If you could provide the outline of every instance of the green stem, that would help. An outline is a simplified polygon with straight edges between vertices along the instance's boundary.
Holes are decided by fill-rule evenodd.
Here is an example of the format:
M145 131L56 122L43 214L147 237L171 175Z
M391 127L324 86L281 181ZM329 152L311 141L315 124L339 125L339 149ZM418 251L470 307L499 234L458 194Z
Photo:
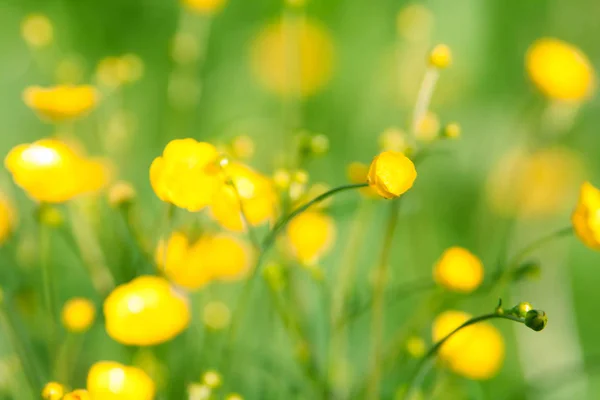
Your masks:
M56 336L58 320L57 310L55 300L53 273L51 264L49 259L50 255L50 235L49 228L42 222L39 223L39 246L40 262L44 301L47 313L48 328L48 348L50 360L54 359L55 355Z
M505 319L524 324L525 320L509 314L492 313L476 317L469 320L462 324L432 346L429 350L420 360L416 367L411 379L409 381L408 388L403 398L405 400L410 400L413 393L421 384L431 365L431 361L437 354L442 345L454 335L461 330L467 327L486 320L495 319Z

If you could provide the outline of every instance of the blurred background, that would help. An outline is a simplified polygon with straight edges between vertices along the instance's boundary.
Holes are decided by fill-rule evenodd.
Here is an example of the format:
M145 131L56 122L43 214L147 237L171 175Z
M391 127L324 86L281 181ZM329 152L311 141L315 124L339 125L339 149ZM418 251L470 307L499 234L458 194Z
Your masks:
M417 182L404 204L390 262L390 286L431 277L431 267L446 247L465 246L481 258L487 271L493 271L504 247L511 255L536 238L568 225L582 181L599 182L600 106L596 97L578 106L552 103L537 92L525 73L525 54L531 43L542 37L557 37L579 47L594 65L599 65L600 3L591 0L555 1L472 0L415 2L380 0L369 2L349 0L307 1L300 12L279 0L230 0L216 14L196 14L174 0L106 0L99 2L79 0L3 0L0 4L0 117L4 132L0 137L0 155L21 143L28 143L64 130L72 131L90 155L110 158L113 177L131 182L137 191L141 218L151 239L156 241L164 207L150 187L147 169L171 139L189 137L225 146L241 134L253 139L255 149L249 164L269 176L283 164L298 131L324 134L329 140L329 152L305 164L311 183L324 182L333 187L347 183L346 167L353 161L368 163L380 148L382 131L408 128L429 49L441 42L452 48L453 66L442 72L432 102L433 124L460 123L461 140L438 143L442 151L422 164ZM548 329L538 334L514 323L496 322L506 341L506 360L497 377L477 382L449 375L444 392L432 398L505 399L594 399L599 397L600 324L596 320L600 280L599 255L571 237L558 240L534 254L542 269L541 278L516 283L501 293L452 299L451 307L477 314L492 311L500 294L509 305L526 300L549 313ZM19 206L18 234L2 249L3 270L12 268L9 254L16 254L22 278L2 270L3 287L16 290L24 314L37 287L36 258L34 203L12 183L9 172L0 172L1 190ZM94 112L68 125L43 122L22 102L23 89L33 85L48 86L59 83L95 84L102 98ZM304 15L311 27L301 51L311 60L301 66L302 80L299 96L290 95L278 59L276 39L269 39L269 30L289 7ZM294 369L293 354L279 330L268 327L267 295L257 291L252 314L259 316L241 331L251 347ZM385 209L375 204L368 212L362 242L357 254L358 282L352 293L359 301L368 297L370 274L384 234ZM330 287L335 285L350 228L363 201L356 193L337 197L329 208L339 230L334 248L320 263ZM110 340L99 323L85 337L74 377L82 386L90 363L102 359L139 363L141 355ZM53 263L63 271L58 280L59 305L72 296L95 297L93 288L64 243L53 241ZM318 289L307 280L300 287L317 359L325 365L328 311ZM345 378L351 387L368 366L369 320L367 316L349 328L351 356ZM116 219L105 203L92 203L100 244L108 263L115 262L122 246ZM440 310L422 310L427 295L420 293L386 306L386 338L390 339L416 309L432 318ZM225 381L247 398L268 398L252 357ZM38 49L23 38L23 21L32 14L45 14L53 25L52 44ZM135 54L136 76L130 83L113 85L101 67L103 59ZM235 284L193 294L197 318L208 299L218 299L232 306L240 288ZM223 339L216 333L208 350L196 355L194 375L215 366L215 354ZM383 398L392 398L407 371L399 368L383 380ZM176 375L188 356L165 348L169 374ZM0 365L10 369L10 348L3 338ZM0 393L11 399L11 384L0 372ZM430 326L418 332L430 344ZM32 324L33 341L44 329ZM181 211L176 219L183 224L189 216Z

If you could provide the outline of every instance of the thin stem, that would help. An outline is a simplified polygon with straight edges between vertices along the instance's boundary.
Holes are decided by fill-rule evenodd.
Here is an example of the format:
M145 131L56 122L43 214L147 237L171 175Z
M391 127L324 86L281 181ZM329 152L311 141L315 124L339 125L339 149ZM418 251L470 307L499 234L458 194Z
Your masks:
M427 111L429 107L437 81L439 77L439 71L433 67L429 67L426 71L419 90L413 114L411 129L413 135L416 135L420 123Z
M429 350L420 360L416 367L411 379L409 381L408 388L403 398L405 400L409 400L414 392L421 384L431 365L430 361L436 356L441 346L455 334L461 330L467 327L486 320L495 319L505 319L520 323L524 323L524 319L508 314L491 313L476 317L469 320L462 324L432 346Z
M390 206L390 213L385 233L384 241L378 265L375 273L375 277L372 308L373 314L371 331L372 341L371 364L373 373L370 380L368 389L367 398L379 398L379 383L381 375L380 356L383 343L384 317L384 301L387 278L388 265L395 231L399 217L399 206L400 202L398 198Z
M55 301L54 284L52 266L49 259L50 255L50 235L49 228L42 222L39 223L39 246L40 262L43 290L44 301L47 313L48 329L48 349L50 359L54 359L55 355L56 335L58 320L56 305Z

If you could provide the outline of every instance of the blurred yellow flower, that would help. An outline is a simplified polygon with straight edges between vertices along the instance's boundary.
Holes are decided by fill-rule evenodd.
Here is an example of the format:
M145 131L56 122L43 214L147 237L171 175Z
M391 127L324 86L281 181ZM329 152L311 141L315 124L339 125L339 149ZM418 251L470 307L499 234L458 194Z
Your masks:
M370 186L382 197L389 199L400 196L411 188L417 176L417 172L413 163L410 159L400 152L384 151L375 157L370 166L368 173L367 180Z
M175 232L170 237L166 247L166 255L164 241L160 242L155 255L157 264L162 267L167 277L175 283L188 289L198 289L213 280L234 280L242 278L251 266L252 252L245 243L231 236L225 234L209 235L202 236L194 243L190 243L188 238L183 233Z
M293 255L303 264L312 265L330 249L334 242L336 234L336 229L335 224L332 218L318 211L309 211L303 212L291 220L287 227L287 239L289 247Z
M440 130L440 124L438 116L434 113L428 110L417 123L416 128L415 137L419 140L429 142L437 138L439 134Z
M118 181L111 186L108 191L108 200L109 204L113 207L119 207L119 206L131 203L136 197L136 192L133 186L128 182L122 181Z
M440 69L444 69L450 66L452 59L452 54L450 49L447 45L443 44L437 44L431 51L429 55L429 62L430 66Z
M501 367L504 359L505 348L503 338L498 330L492 324L481 322L462 329L443 344L439 351L439 357L448 367L456 373L471 379L487 379L493 377ZM433 341L438 342L472 317L471 315L458 311L445 311L436 318L433 324Z
M30 14L21 22L21 34L27 44L33 47L43 47L49 45L53 39L53 27L51 22L47 16L40 14Z
M588 182L586 182L581 186L579 199L576 207L572 215L572 222L575 232L584 244L593 249L600 250L600 191Z
M0 193L0 245L7 240L14 230L16 222L16 217L17 213L12 203L7 197Z
M245 217L250 225L257 226L267 222L275 218L277 203L277 195L271 181L265 176L240 163L233 162L224 167L226 179L230 179L234 186L228 184L222 185L213 198L211 208L211 214L218 223L225 228L234 231L244 231L244 223L240 209L240 200Z
M92 399L88 391L82 389L78 389L73 391L66 394L65 395L62 400L92 400Z
M205 142L197 142L194 138L172 140L165 148L162 156L157 157L152 163L150 169L150 181L155 193L161 200L191 211L199 211L210 204L217 191L222 185L222 179L220 169L217 163L219 153L213 145Z
M96 76L100 84L110 88L115 88L128 83L132 83L138 81L142 77L144 70L144 64L140 57L134 54L127 54L122 56L118 56L107 57L101 60L98 65L96 71Z
M398 34L403 38L411 42L417 42L421 41L426 42L430 37L434 24L434 17L432 13L428 8L421 4L413 3L402 8L397 15L396 22Z
M56 382L48 382L44 387L42 391L42 398L45 400L60 400L63 398L64 390L64 386Z
M182 0L183 4L190 10L197 13L202 14L213 14L220 11L224 7L228 0Z
M98 97L96 89L92 86L88 85L59 85L46 88L35 86L27 87L23 94L23 99L26 105L37 112L42 118L46 118L51 121L58 122L79 117L87 113L95 107L98 101Z
M107 177L106 168L98 161L84 158L75 153L69 146L55 139L43 139L30 144L24 144L14 147L5 158L5 166L11 173L16 184L26 191L28 195L39 202L56 203L67 201L81 194L97 190L105 185Z
M297 94L303 96L313 95L325 86L331 78L334 60L334 47L330 34L321 24L309 19L292 19L278 21L265 27L254 39L251 49L251 61L253 70L261 84L274 93L284 96Z
M542 93L551 99L569 101L581 101L590 97L594 91L596 83L594 69L586 55L578 48L561 40L553 38L542 38L537 40L529 47L525 59L526 68L530 78Z
M208 386L213 389L218 387L221 386L222 382L222 378L221 374L214 370L210 370L206 372L205 372L202 377L202 382Z
M211 301L205 305L202 315L202 319L205 325L211 329L216 330L220 330L226 328L229 324L231 320L231 312L228 306L224 303L217 301Z
M172 288L168 281L160 277L148 276L141 276L128 283L118 286L106 299L104 305L104 313L106 320L106 330L110 337L122 344L142 346L159 344L172 339L186 328L190 319L189 309L187 301ZM91 391L93 396L95 391Z
M406 350L409 355L414 358L421 358L425 354L426 348L426 344L423 338L416 336L412 336L407 339L406 344Z
M444 127L443 132L443 136L449 139L457 139L460 137L461 133L461 128L459 124L457 123L449 123Z
M392 127L384 130L384 132L379 136L378 140L379 146L382 151L388 151L405 152L408 146L406 134L402 129Z
M434 267L433 274L434 280L440 285L450 290L466 293L469 293L476 289L482 282L484 273L483 266L479 258L474 255L466 249L459 247L451 247L444 251L441 257L436 263Z
M68 331L78 333L88 330L94 321L96 313L95 305L89 300L84 298L73 298L68 300L63 307L61 316L63 324Z
M116 362L108 361L101 361L96 363L90 368L87 378L87 389L92 399L97 400L150 400L154 399L155 393L155 385L151 378L142 370L136 367L126 366ZM161 322L156 320L155 323Z
M556 214L566 209L572 202L583 173L583 163L579 155L565 148L556 147L538 150L531 153L523 149L514 149L504 155L491 170L487 180L487 199L492 209L499 214L507 216L518 214L522 217L542 217Z
M245 160L249 159L253 156L255 149L255 144L253 140L250 136L246 135L240 135L233 138L230 145L232 154L236 159Z

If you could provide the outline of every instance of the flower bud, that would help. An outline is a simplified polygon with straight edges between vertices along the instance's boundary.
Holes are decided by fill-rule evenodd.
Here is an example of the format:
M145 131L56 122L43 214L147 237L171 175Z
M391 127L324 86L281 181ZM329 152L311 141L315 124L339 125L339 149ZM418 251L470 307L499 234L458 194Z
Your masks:
M318 155L322 155L326 153L329 149L329 141L328 137L322 134L318 134L311 137L310 143L310 147L313 154Z
M44 387L42 391L42 398L45 400L59 400L63 397L64 391L64 387L60 384L56 382L48 382Z
M452 56L450 48L444 44L437 44L432 50L429 55L429 62L430 66L440 69L445 69L451 64L452 60Z
M547 316L545 312L540 310L530 310L526 313L525 320L525 325L534 330L535 331L540 331L544 329L548 321Z
M532 305L528 302L521 302L515 306L511 311L511 313L519 317L520 318L526 318L527 313L533 309Z
M460 136L461 132L461 128L459 124L455 123L449 123L444 127L443 131L443 135L445 138L452 139L458 139Z

